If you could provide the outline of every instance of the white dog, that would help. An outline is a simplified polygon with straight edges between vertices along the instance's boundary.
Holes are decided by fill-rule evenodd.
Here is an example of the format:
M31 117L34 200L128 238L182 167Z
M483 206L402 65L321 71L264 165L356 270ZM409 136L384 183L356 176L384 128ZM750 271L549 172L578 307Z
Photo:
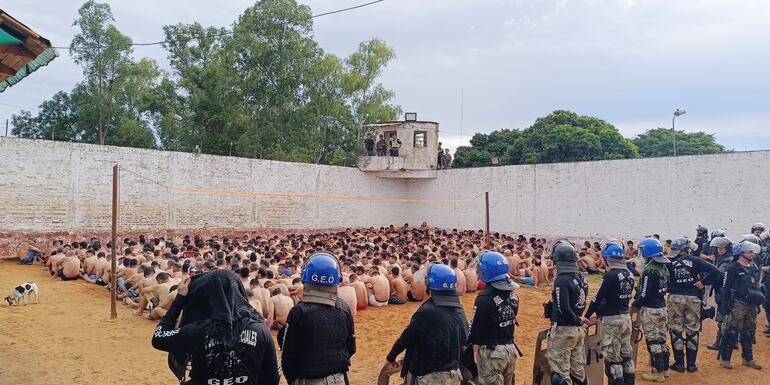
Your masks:
M31 282L27 282L20 285L15 288L9 296L5 297L5 301L7 301L10 307L15 302L17 306L22 303L27 306L31 293L35 293L35 304L38 304L38 287L36 283Z

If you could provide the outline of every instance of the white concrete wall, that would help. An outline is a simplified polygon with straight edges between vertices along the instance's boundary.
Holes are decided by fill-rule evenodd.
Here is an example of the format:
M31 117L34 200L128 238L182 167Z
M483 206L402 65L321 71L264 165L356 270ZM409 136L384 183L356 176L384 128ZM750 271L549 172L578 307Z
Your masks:
M756 222L770 223L770 151L731 154L588 162L496 167L439 171L436 180L412 180L408 182L409 196L416 199L476 199L471 202L424 206L421 214L431 225L449 228L484 228L484 191L490 191L491 230L548 236L637 238L658 232L664 239L687 235L694 238L696 225L702 224L710 229L727 228L728 236L739 238Z
M700 223L711 229L724 226L734 238L748 231L751 224L760 221L770 224L770 151L684 157L442 170L436 180L403 180L383 179L349 168L125 148L0 137L0 231L14 237L13 232L106 230L110 227L111 169L113 162L168 186L246 192L242 195L216 195L168 189L123 171L122 178L120 229L213 229L222 228L248 230L264 228L315 229L428 223L445 228L484 228L484 191L491 191L491 224L492 230L548 236L636 238L658 232L664 239L693 234ZM312 197L266 197L253 194L299 194ZM425 202L399 201L402 197Z
M313 229L398 224L415 215L414 204L391 201L368 200L368 198L402 198L405 191L405 182L400 180L383 180L363 173L354 168L336 167L117 147L9 138L1 138L0 146L0 231L71 231L109 229L111 212L112 165L117 162L126 169L173 188L168 189L124 171L121 176L120 229L159 229L212 228L251 229L266 228ZM175 190L179 187L266 194L291 194L311 197L268 197L249 195L216 195ZM358 199L325 199L330 197L345 197Z

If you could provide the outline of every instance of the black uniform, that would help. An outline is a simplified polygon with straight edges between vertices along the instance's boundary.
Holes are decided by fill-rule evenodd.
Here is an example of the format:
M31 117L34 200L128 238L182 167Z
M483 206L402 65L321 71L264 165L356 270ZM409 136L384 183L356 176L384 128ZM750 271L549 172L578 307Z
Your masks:
M207 338L212 321L206 320L195 322L176 328L176 322L187 301L186 296L177 295L156 329L152 342L154 348L170 352L190 352L191 357L190 385L199 385L220 384L275 385L279 383L278 365L272 337L264 322L248 322L243 327L238 341L233 341L232 346L228 348L223 341Z
M671 259L671 264L667 265L670 271L669 293L673 295L684 295L689 296L702 297L702 289L699 289L693 285L699 281L705 285L711 285L720 283L722 276L720 271L713 265L697 257L686 255L680 255Z
M602 352L605 359L605 372L610 384L620 384L631 385L635 383L635 370L632 358L633 349L632 342L632 321L630 316L628 303L633 293L634 281L634 275L626 268L611 268L604 276L599 289L587 311L585 317L589 318L596 312L600 317Z
M387 356L387 362L394 362L399 354L406 349L401 374L404 378L408 372L416 377L431 373L455 370L460 368L461 356L463 347L467 345L468 331L468 324L462 306L455 292L453 296L437 291L432 291L429 299L425 301L413 315L408 325L394 344Z
M729 361L734 347L740 337L744 361L753 361L753 343L756 327L756 320L758 309L764 298L759 288L760 270L753 262L747 266L735 261L728 266L724 279L724 284L722 290L724 294L718 310L721 314L728 316L723 326L724 332L720 348L720 356L722 360Z
M557 325L562 326L581 326L581 317L586 307L586 299L588 292L588 285L581 273L572 273L570 274L558 274L554 281L554 289L552 292L552 301L553 305L551 309L550 320Z
M666 340L667 324L666 295L668 290L669 272L665 266L651 260L645 268L640 279L632 306L639 309L639 318L646 341L647 348L652 362L651 366L659 373L665 372L669 366L669 350ZM643 378L647 374L642 374Z
M601 285L586 313L586 318L590 318L595 313L601 317L625 314L629 314L629 301L633 295L634 279L633 275L628 269L612 269L603 276Z
M478 345L478 370L479 378L502 378L504 383L514 384L515 380L515 362L520 353L514 342L514 331L519 305L519 301L514 291L498 289L488 284L476 297L468 340L469 345Z
M282 369L288 383L292 384L296 379L318 379L341 373L346 375L349 368L351 356L356 353L356 347L353 318L348 305L342 300L338 298L335 306L314 303L300 302L289 311L285 328L284 341L282 347Z

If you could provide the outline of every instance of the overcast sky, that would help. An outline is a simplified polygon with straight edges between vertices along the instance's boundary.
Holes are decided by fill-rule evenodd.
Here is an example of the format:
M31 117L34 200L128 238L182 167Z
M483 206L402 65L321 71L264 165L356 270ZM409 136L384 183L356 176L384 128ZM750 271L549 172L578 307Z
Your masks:
M315 19L315 38L325 50L343 57L354 51L358 43L376 36L395 49L398 56L387 68L381 81L396 93L396 101L406 111L416 111L420 119L440 122L442 141L454 148L461 142L461 89L464 96L462 140L466 144L472 133L530 126L535 119L559 108L602 118L612 123L628 138L650 128L670 126L673 109L685 108L689 113L677 119L677 129L715 133L719 142L735 150L770 149L770 0L715 1L697 0L387 0L369 7ZM203 24L228 27L253 1L154 0L110 1L118 28L136 42L160 41L164 24L199 22ZM0 95L0 119L8 118L22 108L34 108L60 90L71 90L82 74L64 49L58 59ZM3 9L58 46L68 46L75 31L71 24L82 1L61 0L40 2L12 0L3 2ZM363 3L369 0L302 0L318 13ZM134 56L155 58L163 68L168 66L165 52L159 47L135 47Z

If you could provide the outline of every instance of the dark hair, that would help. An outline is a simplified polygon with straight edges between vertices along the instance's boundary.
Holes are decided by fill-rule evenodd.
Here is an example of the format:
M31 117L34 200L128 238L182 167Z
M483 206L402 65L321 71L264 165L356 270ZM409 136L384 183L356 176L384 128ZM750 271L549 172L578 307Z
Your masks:
M168 274L165 272L160 272L162 273L158 273L156 277L156 280L164 280L164 281L169 279L170 278Z
M249 272L250 274L249 268L245 267L243 267L239 269L239 274L241 278L245 278L249 277Z

